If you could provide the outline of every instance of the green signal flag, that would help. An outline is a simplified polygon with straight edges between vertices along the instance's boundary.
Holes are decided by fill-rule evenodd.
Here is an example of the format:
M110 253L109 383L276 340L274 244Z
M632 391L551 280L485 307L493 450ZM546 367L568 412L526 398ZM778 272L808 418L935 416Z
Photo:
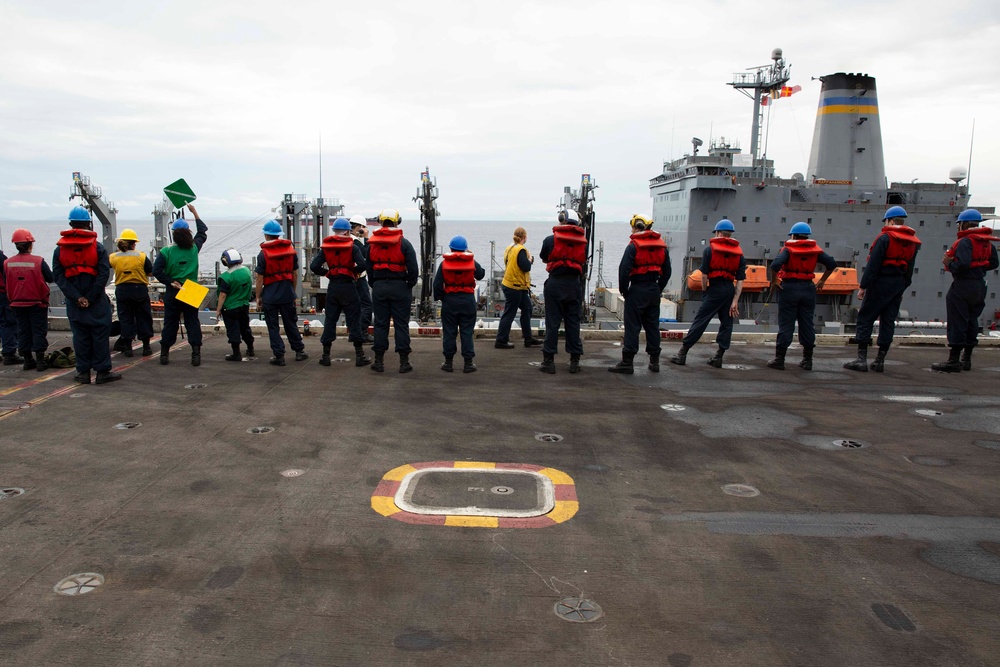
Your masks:
M175 207L179 209L196 200L196 196L184 179L180 179L163 188L164 193Z

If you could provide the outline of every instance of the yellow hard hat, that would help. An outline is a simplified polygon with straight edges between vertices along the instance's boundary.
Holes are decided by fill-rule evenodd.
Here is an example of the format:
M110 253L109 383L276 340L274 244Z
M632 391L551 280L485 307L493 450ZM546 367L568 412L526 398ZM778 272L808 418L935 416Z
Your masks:
M639 214L635 214L632 218L630 222L630 226L635 230L636 225L640 223L644 224L644 229L650 229L653 225L653 221L648 217Z
M401 223L402 219L398 210L390 208L388 209L384 209L379 213L379 223L388 221L397 224Z
M124 229L119 236L118 240L134 241L138 242L139 239L135 231L131 229Z

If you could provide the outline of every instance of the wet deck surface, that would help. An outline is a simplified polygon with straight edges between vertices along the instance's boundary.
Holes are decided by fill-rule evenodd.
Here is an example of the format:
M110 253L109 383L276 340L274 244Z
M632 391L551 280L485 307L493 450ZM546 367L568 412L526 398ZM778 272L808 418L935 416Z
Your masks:
M939 375L924 369L947 354L940 348L893 348L885 374L842 371L849 348L818 348L815 372L767 370L770 347L733 346L721 371L704 365L712 346L695 347L683 369L666 363L658 376L639 366L631 378L605 372L621 349L606 342L587 342L583 373L570 376L563 353L555 377L537 372L538 350L496 350L480 339L476 374L440 372L440 340L414 340L414 374L398 375L392 354L384 376L342 361L321 368L317 338L306 339L310 360L275 369L265 362L224 363L225 339L208 337L200 369L187 365L187 348L177 348L169 367L135 356L121 383L80 388L63 377L0 367L0 486L26 492L0 501L0 657L12 665L670 665L995 665L1000 651L1000 350L978 350L973 374ZM569 475L579 509L532 528L491 528L411 523L375 512L372 499L390 470L423 462L524 464ZM565 622L554 613L556 603L567 596L592 600L604 613L590 623ZM55 583L75 573L100 573L105 583L82 596L57 595ZM413 492L424 503L463 501L461 485ZM536 493L537 488L507 476L510 493ZM556 475L556 503L567 502L568 484ZM481 479L466 488L470 496L491 491ZM338 339L333 356L348 358L347 343Z

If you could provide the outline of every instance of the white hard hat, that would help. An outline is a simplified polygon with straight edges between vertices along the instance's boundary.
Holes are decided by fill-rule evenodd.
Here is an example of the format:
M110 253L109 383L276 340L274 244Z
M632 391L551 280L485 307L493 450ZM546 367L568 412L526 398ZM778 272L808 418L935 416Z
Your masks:
M367 223L367 219L362 215L354 215L349 218L349 222L353 225L358 225L365 226Z

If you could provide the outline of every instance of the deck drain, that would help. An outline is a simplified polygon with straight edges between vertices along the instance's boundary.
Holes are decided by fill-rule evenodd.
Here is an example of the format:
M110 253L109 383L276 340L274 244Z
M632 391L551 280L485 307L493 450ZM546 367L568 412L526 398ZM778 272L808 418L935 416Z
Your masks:
M123 422L115 425L114 428L120 430L124 430L137 428L142 424L138 422Z
M563 440L563 436L553 433L539 433L535 435L535 439L542 442L559 442Z
M265 434L274 431L274 427L266 426L256 426L247 429L247 433L254 434Z
M289 469L281 472L280 474L285 477L289 477L289 478L301 476L305 471L301 469Z
M73 393L75 394L70 394L70 398L79 398L84 397L88 394L82 393Z
M914 456L912 457L906 457L907 460L915 464L934 467L947 467L953 465L953 461L949 459L945 458L929 456Z
M0 488L0 500L11 498L18 496L24 493L24 489L15 487L9 487L5 488Z
M867 447L867 443L861 441L850 439L839 439L833 441L833 445L838 447L852 449Z
M871 604L871 610L882 623L893 630L908 632L912 632L916 631L916 627L906 614L894 605L882 603Z
M187 384L184 388L189 390L196 389L202 389L207 387L208 385L204 383L194 383L192 384Z
M934 417L938 417L943 415L943 412L929 409L915 409L914 412L919 415L923 416Z
M722 487L723 492L726 494L746 498L759 496L761 492L752 486L741 484L727 484Z
M60 595L73 596L89 593L104 583L104 577L96 573L79 573L67 577L61 580L54 586L53 590Z
M498 486L491 488L491 492L495 494L502 495L512 494L514 490L510 487L504 486Z
M663 404L659 407L666 411L683 411L687 407L679 404Z
M555 603L554 608L555 614L563 620L571 622L576 622L580 623L591 622L601 617L603 614L601 607L596 603L588 599L573 597L568 597L562 599Z

